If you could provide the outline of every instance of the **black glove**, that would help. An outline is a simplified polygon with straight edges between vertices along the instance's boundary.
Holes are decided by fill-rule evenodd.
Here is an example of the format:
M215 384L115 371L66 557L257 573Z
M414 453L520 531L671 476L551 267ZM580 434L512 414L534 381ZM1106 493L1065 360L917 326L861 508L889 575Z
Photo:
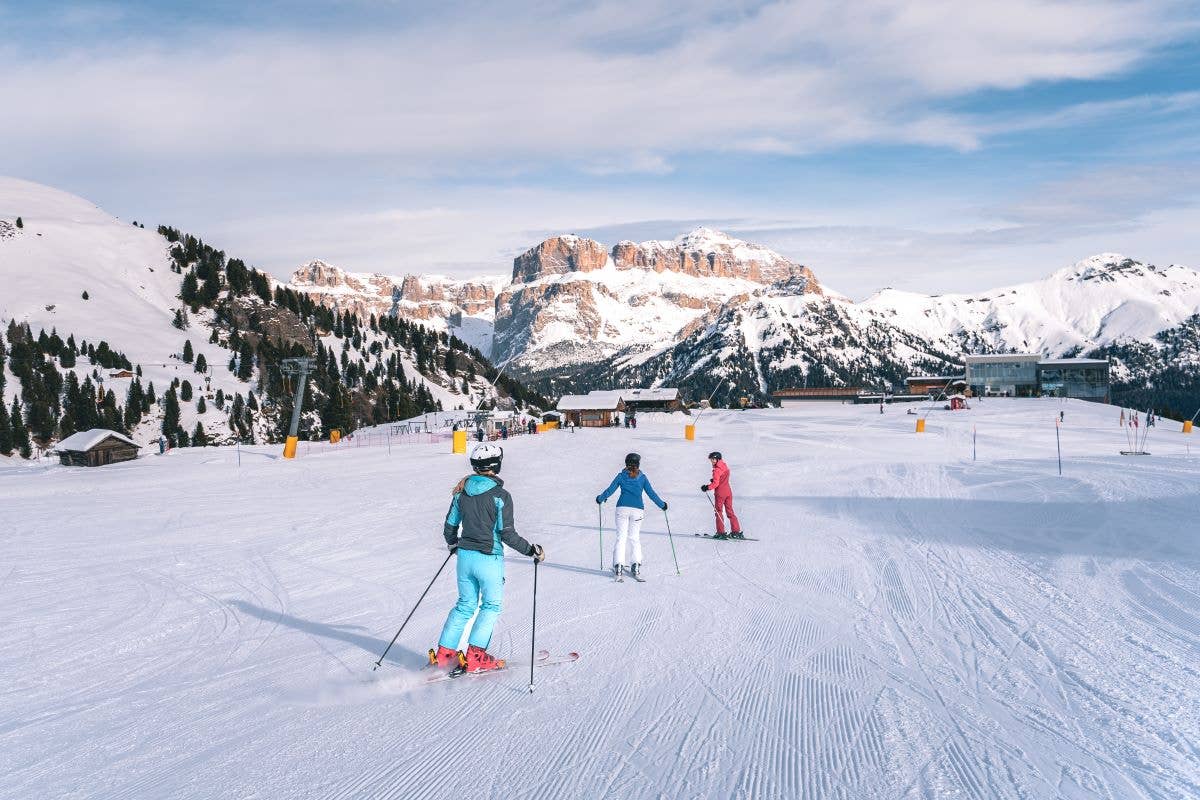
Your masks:
M448 549L451 554L456 553L458 547L458 543L448 543Z
M705 492L709 491L710 487L710 485L709 484L705 484L701 486L701 492Z
M536 562L544 561L545 557L544 549L540 545L534 544L532 547L531 555Z
M664 512L667 511L668 507L668 503L664 501L661 507Z

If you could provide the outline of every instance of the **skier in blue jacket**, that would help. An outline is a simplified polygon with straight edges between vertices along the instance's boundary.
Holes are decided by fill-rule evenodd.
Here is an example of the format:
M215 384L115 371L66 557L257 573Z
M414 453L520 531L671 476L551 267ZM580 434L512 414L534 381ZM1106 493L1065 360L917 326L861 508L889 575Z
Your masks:
M429 664L444 667L457 664L471 673L504 668L504 660L495 658L487 651L495 624L502 608L504 577L503 544L540 562L545 559L542 546L529 543L515 531L513 520L513 501L498 476L503 458L503 449L495 444L478 444L471 453L470 461L475 474L463 478L455 488L443 532L450 551L457 554L458 601L448 615L436 650L429 650ZM457 650L465 627L479 611L468 640L469 646L465 654Z
M630 573L634 578L640 578L642 555L640 540L640 529L644 517L643 492L665 512L668 506L655 492L645 474L640 471L640 454L630 452L625 459L626 469L617 474L608 488L596 498L597 504L602 504L620 487L620 493L616 510L617 541L614 546L613 559L613 569L615 577L620 578L625 569L626 541L631 539L633 555Z

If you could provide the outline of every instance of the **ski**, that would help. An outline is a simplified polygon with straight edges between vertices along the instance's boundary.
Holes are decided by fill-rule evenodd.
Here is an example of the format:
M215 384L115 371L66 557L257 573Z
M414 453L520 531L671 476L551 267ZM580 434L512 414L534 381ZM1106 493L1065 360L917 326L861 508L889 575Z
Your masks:
M717 539L714 534L698 533L693 536L720 541L729 541L733 542L746 541L760 541L758 538L748 537L737 538L727 537L723 539Z
M457 667L449 672L433 676L427 679L426 683L433 683L457 679L461 677L481 677L493 674L506 672L514 668L529 666L518 662L506 662L505 666L500 668L481 672L470 672ZM534 666L538 668L571 663L579 659L580 654L574 651L561 655L553 656L547 651L540 651Z

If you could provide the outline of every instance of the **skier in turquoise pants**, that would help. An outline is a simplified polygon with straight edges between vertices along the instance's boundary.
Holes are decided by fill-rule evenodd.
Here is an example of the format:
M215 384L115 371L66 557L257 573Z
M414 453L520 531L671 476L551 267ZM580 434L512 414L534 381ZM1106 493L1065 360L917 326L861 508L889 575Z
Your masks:
M487 653L496 621L502 609L504 578L503 545L508 546L539 561L544 560L544 552L540 545L533 545L516 533L513 522L513 502L498 475L503 457L503 449L497 445L480 444L472 451L470 460L475 473L461 480L455 488L443 532L447 545L457 556L458 601L448 615L436 650L429 650L430 664L443 667L458 664L472 673L502 668L505 662ZM468 640L469 645L465 654L457 651L464 629L478 610L478 615Z

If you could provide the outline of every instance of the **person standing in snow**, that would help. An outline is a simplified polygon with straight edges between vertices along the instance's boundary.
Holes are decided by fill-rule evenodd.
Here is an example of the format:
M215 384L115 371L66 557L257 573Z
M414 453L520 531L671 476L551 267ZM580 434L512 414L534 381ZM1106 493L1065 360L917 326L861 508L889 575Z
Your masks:
M499 478L504 449L494 444L479 444L471 451L470 462L475 474L465 477L455 486L443 533L447 546L457 557L458 600L446 619L436 650L429 650L429 664L441 667L461 665L469 672L479 672L503 668L506 663L487 652L496 621L502 609L504 578L504 545L540 562L545 556L542 546L529 543L516 532L513 520L513 499ZM457 650L463 631L477 611L477 616L468 640L469 645L465 655Z
M733 509L733 497L730 482L730 471L719 451L713 451L708 457L712 466L712 477L709 483L701 487L703 492L713 491L716 532L714 538L721 539L731 538L738 539L744 538L739 521ZM723 514L728 515L731 532L727 537Z
M625 469L618 473L606 490L596 497L596 504L603 504L619 487L620 495L617 502L616 515L617 540L613 552L613 569L615 577L620 578L626 567L626 544L628 539L632 546L632 562L629 566L630 574L636 579L640 578L642 555L640 540L640 530L644 517L643 492L665 512L669 506L654 491L647 476L640 471L640 454L630 452L625 459Z

